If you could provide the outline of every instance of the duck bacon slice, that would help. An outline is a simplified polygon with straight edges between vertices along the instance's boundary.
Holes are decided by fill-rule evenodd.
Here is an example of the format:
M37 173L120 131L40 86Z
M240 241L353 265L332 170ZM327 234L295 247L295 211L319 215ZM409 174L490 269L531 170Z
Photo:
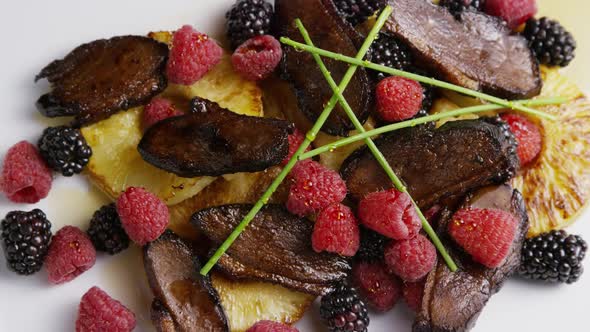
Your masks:
M199 271L201 267L197 257L191 247L171 231L166 231L160 238L144 247L144 264L150 287L162 306L153 308L152 317L157 328L166 331L171 331L176 326L178 331L224 331L229 332L229 326L217 292L212 285L208 276L200 276Z
M397 36L409 45L420 60L443 80L475 90L479 90L499 97L512 99L533 97L540 93L542 85L538 63L528 47L525 38L512 32L500 19L479 12L468 10L463 12L460 20L456 20L452 14L443 7L435 5L429 0L389 0L388 2L394 9L384 29Z
M452 241L446 233L447 225L452 219L452 214L446 211L439 222L441 238L447 245L450 254L459 267L458 271L452 273L444 263L439 262L433 271L427 276L422 303L413 327L413 332L429 332L433 331L448 332L468 331L473 327L479 315L492 295L499 291L503 284L516 270L520 264L522 247L529 225L525 207L521 194L507 185L484 188L468 196L462 206L467 207L500 209L511 213L518 219L520 223L508 257L503 265L494 269L490 269L473 261L470 257L454 246L450 245Z
M220 262L222 271L234 278L251 278L280 284L286 287L316 295L320 295L331 290L335 283L344 279L351 268L349 262L342 257L324 252L318 254L312 249L310 241L314 225L308 220L299 218L291 214L281 205L265 205L254 218L250 224L230 248ZM217 244L222 243L250 210L253 205L245 204L235 204L204 209L194 214L190 222Z
M146 104L152 97L165 89L167 82L164 71L168 56L168 46L147 37L139 36L123 36L97 40L77 47L63 59L54 61L47 66L36 76L36 81L45 78L51 83L53 90L39 98L36 105L42 114L49 117L75 116L74 125L87 125L104 119L119 111Z
M301 35L294 23L295 19L300 18L307 29L314 44L321 48L354 57L362 41L362 37L342 18L338 15L336 7L332 0L276 0L275 4L276 12L276 29L278 35L285 36L298 41L303 42ZM333 95L333 91L328 84L311 54L298 51L290 47L284 47L283 75L292 85L297 96L299 108L310 121L315 122L327 103ZM363 123L367 120L373 103L371 85L366 70L359 67L344 94L344 96L359 119ZM321 130L332 135L346 136L354 127L341 106L337 105ZM324 58L324 62L335 81L340 82L350 65L332 59Z
M519 162L516 152L516 141L506 125L495 118L450 122L435 130L425 126L405 129L380 137L375 143L395 172L405 183L411 195L422 209L428 209L443 199L452 196L461 196L472 190L491 184L504 182L514 175L519 166ZM346 159L341 168L341 174L346 182L350 197L358 201L369 193L391 188L393 184L368 149L364 147L356 151Z
M170 118L157 123L148 129L138 146L138 150L145 161L159 168L183 177L216 176L231 173L261 171L278 164L287 156L289 147L288 136L293 130L292 125L283 120L255 117L237 114L220 107L217 103L202 100L192 105L200 105L199 111L195 111L185 115Z

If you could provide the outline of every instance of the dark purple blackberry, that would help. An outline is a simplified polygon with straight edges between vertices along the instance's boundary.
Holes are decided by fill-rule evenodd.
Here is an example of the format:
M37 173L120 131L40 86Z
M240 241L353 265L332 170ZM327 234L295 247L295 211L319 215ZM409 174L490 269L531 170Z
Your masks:
M529 46L535 56L542 64L565 67L575 58L575 51L577 44L571 33L566 30L559 22L544 17L540 19L530 19L526 24L523 34L529 43Z
M519 274L526 278L545 281L555 283L565 283L570 284L578 281L583 272L582 262L588 248L587 244L580 236L574 235L569 235L564 231L552 231L524 241L522 252L522 261L519 270Z
M68 177L82 172L83 168L87 165L92 154L92 150L89 146L79 130L65 126L60 126L56 127L50 127L45 129L38 143L40 153L49 166L55 171L59 172L63 175Z
M94 246L97 250L109 253L111 255L116 254L129 247L129 238L122 226L114 204L109 205L105 205L95 212L91 220L89 228L87 232Z
M363 227L361 227L360 231L361 237L359 250L355 256L355 259L362 261L372 262L379 261L383 260L384 247L390 240L384 236L378 233Z
M438 4L446 8L459 20L462 12L466 10L471 8L482 12L486 0L441 0Z
M324 323L331 332L366 332L369 324L369 318L366 304L361 300L356 290L345 284L341 284L332 292L322 297L320 309L320 315Z
M274 12L272 5L264 0L238 0L230 9L226 14L227 23L226 30L232 48L235 49L247 40L255 36L270 34L271 23Z
M382 0L335 0L334 2L341 16L353 25L355 26L366 21L368 17L370 17L376 13L379 10L384 7L386 1Z
M392 35L385 33L380 33L379 36L372 45L370 50L371 62L381 65L401 70L406 70L411 67L413 58L409 48L401 41ZM378 80L384 79L387 75L382 72L373 72Z
M30 212L17 211L9 212L1 223L1 234L4 252L9 269L21 275L30 275L39 271L42 267L51 239L51 224L47 219L45 214L40 209L36 209Z

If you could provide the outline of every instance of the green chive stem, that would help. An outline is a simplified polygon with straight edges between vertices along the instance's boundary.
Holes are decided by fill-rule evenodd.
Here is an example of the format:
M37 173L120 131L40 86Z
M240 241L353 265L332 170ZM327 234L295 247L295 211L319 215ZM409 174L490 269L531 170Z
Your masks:
M304 153L300 156L300 160L312 158L323 153L333 151L339 148L365 139L371 137L409 127L453 117L470 114L474 114L503 109L504 107L497 105L487 104L453 110L439 113L415 119L387 125L351 136L317 148L313 150ZM529 106L541 106L562 104L568 101L568 98L560 97L546 98L529 100L517 101L513 103Z
M453 84L424 76L399 70L367 61L354 58L301 43L295 41L289 38L281 37L280 41L285 44L293 47L298 50L304 51L351 64L364 67L391 75L404 77L424 83L460 93L496 104L511 109L534 115L539 117L555 121L557 117L516 103L508 100L496 97Z
M315 138L336 105L338 101L338 96L334 95L327 104L310 131L306 134L306 138L281 172L249 212L216 251L203 267L200 271L201 275L207 275L223 255L231 246L265 204L294 167L300 156L307 148ZM357 59L363 59L377 35L385 23L392 11L391 6L386 6L379 16L375 24L366 38L357 55ZM340 84L337 91L344 91L350 82L355 72L354 67L349 67Z

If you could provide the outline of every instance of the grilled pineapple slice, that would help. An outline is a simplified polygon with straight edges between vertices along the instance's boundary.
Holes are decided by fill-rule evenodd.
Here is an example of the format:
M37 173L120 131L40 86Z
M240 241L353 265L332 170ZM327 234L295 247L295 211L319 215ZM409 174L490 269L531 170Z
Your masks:
M144 161L137 151L137 145L142 137L141 121L143 108L139 107L115 115L106 120L82 129L82 133L93 150L93 155L88 165L86 173L93 183L111 197L115 198L129 186L142 186L154 193L169 205L173 205L193 196L215 180L211 177L182 178L154 167ZM255 116L263 116L261 91L256 84L242 79L233 69L229 55L225 54L220 63L216 66L203 78L191 86L170 85L162 95L172 99L182 108L188 105L189 100L198 96L218 103L223 107L237 113ZM150 34L155 39L165 42L170 40L170 32L159 32Z
M270 320L290 324L297 322L304 314L307 309L314 300L313 296L290 290L278 285L271 284L253 281L231 281L218 274L213 274L211 278L213 286L217 291L220 297L221 303L228 318L231 332L243 332L260 320Z
M529 238L551 230L564 228L573 223L590 200L590 103L578 87L553 68L542 67L543 89L540 97L566 97L571 100L563 105L542 107L538 109L558 116L557 122L536 118L530 119L537 122L543 134L543 148L537 161L523 170L512 181L512 185L522 193L525 201L530 221ZM441 112L477 104L477 99L450 93L445 98L435 103L434 112ZM462 117L443 120L436 125L442 125L444 122L478 117L474 115L467 115Z

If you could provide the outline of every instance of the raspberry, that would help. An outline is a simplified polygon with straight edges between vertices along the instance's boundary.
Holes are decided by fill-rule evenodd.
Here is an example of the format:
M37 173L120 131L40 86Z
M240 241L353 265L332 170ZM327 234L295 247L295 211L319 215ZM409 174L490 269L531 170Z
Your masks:
M24 203L33 204L48 196L52 183L52 173L33 144L25 141L21 141L9 149L5 157L4 163L0 180L0 187L10 201L17 203Z
M254 37L248 40L237 48L231 58L234 69L243 77L252 81L257 81L268 77L275 69L279 63L282 57L282 51L280 43L273 37L268 35Z
M170 117L182 115L182 113L175 108L173 104L169 100L164 98L157 97L152 99L150 103L145 106L143 114L143 128L147 129L156 123L161 121Z
M49 248L45 263L48 273L48 279L51 284L60 284L71 281L89 269L95 264L96 258L96 251L87 235L79 229L73 226L65 226L55 234Z
M536 14L537 10L536 0L485 0L484 9L487 14L499 17L506 21L509 27L513 29L518 27Z
M112 298L102 290L95 286L84 294L79 305L78 316L76 323L76 332L100 332L104 331L115 332L130 332L135 328L136 322L135 315L128 309L118 301Z
M383 263L377 262L373 263L365 262L361 262L353 265L352 275L353 281L356 287L369 305L382 312L388 311L394 307L401 295L401 285L397 278L388 273Z
M297 329L284 324L272 321L267 320L263 320L258 322L248 329L246 332L298 332Z
M505 260L509 252L517 231L518 221L513 215L503 210L491 209L467 208L458 210L454 215L453 219L449 224L448 229L449 233L456 243L460 245L464 250L472 256L473 260L491 268L499 267Z
M500 117L508 124L518 143L517 151L522 166L524 167L535 159L540 154L542 147L542 136L538 126L523 116L515 114L504 114Z
M165 230L169 222L169 213L168 208L157 196L142 188L134 187L130 187L119 197L116 203L116 207L122 224L130 239L140 245L144 245L149 242L156 240Z
M176 84L191 85L200 79L221 60L223 53L222 48L213 40L208 36L197 31L187 24L174 33L172 45L166 70L169 81Z
M354 256L358 250L360 245L360 233L357 221L351 209L346 206L336 202L320 212L315 223L312 238L312 243L313 249L317 252L326 251L339 254L343 256Z
M410 197L406 194L394 189L372 193L368 195L360 201L358 208L358 215L363 225L383 235L396 240L404 240L412 238L418 234L421 228L421 223L418 217Z
M402 288L402 292L404 300L409 308L416 312L420 310L422 303L423 294L424 292L425 280L417 282L409 283L404 283Z
M292 213L301 216L312 213L316 213L331 204L341 202L345 197L347 192L346 185L338 173L325 167L317 162L309 160L298 162L291 172L292 183L286 205L288 210Z
M394 273L406 282L414 282L420 280L430 272L435 266L437 257L435 247L427 238L419 234L411 239L392 243L387 246L385 250L385 262L391 273Z
M376 89L376 96L379 115L383 121L392 122L405 120L413 117L422 109L423 94L423 90L421 86L418 82L405 78L393 76L394 77L388 77L379 82Z
M297 129L295 129L293 133L288 136L289 146L289 151L288 155L281 163L282 166L285 166L293 156L305 139L305 138L304 134ZM310 150L309 146L306 150L306 152Z

